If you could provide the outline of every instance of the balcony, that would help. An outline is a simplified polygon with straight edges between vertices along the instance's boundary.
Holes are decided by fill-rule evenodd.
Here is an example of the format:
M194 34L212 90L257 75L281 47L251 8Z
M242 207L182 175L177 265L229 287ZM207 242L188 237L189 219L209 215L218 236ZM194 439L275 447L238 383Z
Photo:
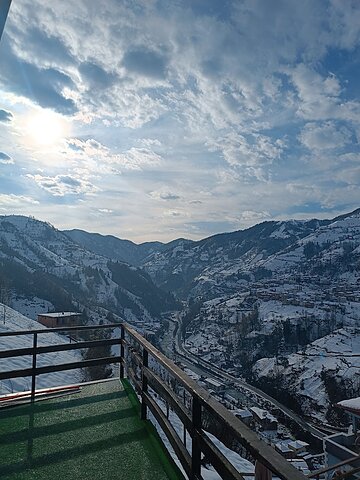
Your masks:
M205 470L214 478L242 480L255 477L239 470L232 462L228 452L235 452L253 462L258 461L281 480L305 480L305 476L271 447L264 443L258 436L138 333L125 324L24 331L0 334L0 338L11 335L28 335L33 337L32 347L0 350L0 358L28 356L32 363L30 368L0 372L0 380L23 377L31 377L31 391L16 398L23 404L15 406L13 400L6 399L5 408L0 409L0 479L54 478L81 479L153 479L168 479L187 478L194 480L209 478ZM119 379L96 382L56 389L40 390L36 388L37 377L41 374L115 363L119 364ZM113 356L60 364L39 365L38 357L48 353L98 347L106 345L117 348L119 352ZM49 332L64 333L77 338L77 342L48 345L38 344L38 337ZM81 340L87 330L112 329L112 338L100 340ZM157 432L162 434L163 443Z
M71 479L151 479L155 480L178 479L184 478L165 451L157 434L149 422L140 420L137 399L127 381L114 380L85 384L79 388L59 389L43 394L55 397L42 401L37 401L13 407L8 407L0 409L0 478L13 479L31 479L42 480L66 478Z

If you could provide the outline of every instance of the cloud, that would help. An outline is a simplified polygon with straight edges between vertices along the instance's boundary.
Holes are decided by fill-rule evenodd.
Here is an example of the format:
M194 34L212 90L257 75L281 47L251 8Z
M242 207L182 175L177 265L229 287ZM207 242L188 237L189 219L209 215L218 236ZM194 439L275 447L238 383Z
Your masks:
M98 210L100 213L111 214L113 213L113 210L112 209L104 208L99 208Z
M253 134L246 137L234 131L222 137L220 137L216 140L209 140L207 144L210 151L220 151L224 159L230 166L241 170L244 177L255 178L259 181L263 181L267 179L269 167L273 164L274 161L280 158L285 148L285 142L281 139L273 139L268 136L260 134ZM224 180L228 173L225 172Z
M34 205L38 205L39 203L38 201L30 197L21 195L9 194L0 194L0 207L1 209L10 208L17 208L21 207L25 204Z
M102 67L95 63L89 61L81 63L79 67L79 71L84 81L88 84L90 88L107 88L111 86L115 82L117 78L114 73L105 71Z
M141 75L155 79L164 79L166 76L166 71L168 63L168 57L163 52L159 52L152 50L145 46L141 46L127 50L123 57L122 64L129 72Z
M338 126L333 122L329 121L324 123L319 124L311 122L306 124L300 135L300 140L309 150L324 150L339 149L350 143L352 135L350 130L343 126Z
M147 148L139 148L133 147L123 153L116 155L112 157L115 164L121 168L132 170L140 170L144 168L149 168L157 166L161 164L162 157L151 150Z
M7 123L11 122L13 118L13 114L11 112L4 110L0 109L0 122Z
M157 191L153 191L149 193L150 196L155 199L160 200L170 201L177 200L181 198L181 196L173 192L161 190Z
M33 175L28 173L27 177L35 181L39 187L45 190L55 197L63 197L66 195L81 195L92 194L96 192L97 188L89 182L83 179L79 178L69 175L57 175L52 177L48 176L45 176L38 174Z
M45 191L56 197L71 195L69 202L78 209L81 195L87 195L77 222L93 221L95 215L102 228L148 238L193 234L200 236L224 229L244 227L270 215L278 217L289 212L323 212L322 206L331 204L343 194L349 204L358 202L354 193L357 179L360 104L356 58L360 53L359 24L360 9L357 2L296 0L282 1L185 0L181 2L145 1L120 2L115 0L102 2L100 15L98 3L84 0L55 2L40 0L20 0L14 2L0 50L1 61L0 78L3 107L16 113L11 129L1 130L1 141L40 188L32 188L43 200ZM60 152L48 149L47 155L30 145L18 147L22 113L33 102L71 116L72 137ZM112 216L105 210L113 210L115 197L121 204L126 197L127 211L121 215L121 225L106 220ZM5 167L8 186L15 187L23 180ZM46 171L34 171L35 162L47 167ZM55 200L48 195L49 204L67 203ZM191 221L184 222L183 205ZM95 187L102 195L90 195Z
M41 29L34 25L27 29L20 29L13 25L13 30L15 30L18 43L26 44L27 48L21 51L21 57L29 62L36 60L38 63L45 64L49 66L58 65L74 66L76 64L76 60L68 47L64 42L63 38L54 35L46 28Z
M270 213L266 211L261 211L261 212L249 210L246 210L240 213L239 217L240 221L249 221L256 222L271 217Z
M95 160L99 167L106 169L108 167L129 170L140 170L157 166L161 163L162 157L156 153L151 148L143 147L133 147L121 153L115 153L109 148L94 139L81 140L77 138L67 139L68 150L65 154L75 159L83 159L85 165L88 164L88 160Z
M70 76L55 68L42 68L33 63L26 61L15 55L6 35L2 40L2 51L1 49L2 65L0 71L0 83L9 88L10 87L12 92L27 98L45 108L50 108L62 114L73 114L78 110L73 100L65 96L64 92L66 88L74 90L75 86Z
M163 213L165 217L182 217L187 216L189 215L185 212L177 210L165 210Z
M3 152L0 152L0 164L14 164L14 160L8 155Z

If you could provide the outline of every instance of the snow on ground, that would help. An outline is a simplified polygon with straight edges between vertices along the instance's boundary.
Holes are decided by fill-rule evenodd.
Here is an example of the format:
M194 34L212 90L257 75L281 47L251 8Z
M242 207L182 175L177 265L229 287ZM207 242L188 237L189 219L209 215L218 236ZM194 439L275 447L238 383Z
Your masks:
M12 308L26 317L35 320L37 319L37 315L44 312L53 311L54 307L53 304L46 300L35 297L31 299L24 297L16 296L11 299L11 304Z
M286 365L282 364L277 364L275 358L264 358L255 363L254 372L260 377L264 376L269 378L280 374L284 382L291 382L299 396L306 397L320 407L326 407L328 404L328 399L324 383L321 377L322 371L333 372L338 378L347 379L354 382L360 382L360 336L359 331L352 328L342 328L309 344L304 351L288 355Z
M0 332L12 332L26 330L43 329L45 332L47 329L39 323L24 316L6 305L6 314L5 325L1 317L0 328ZM36 387L41 388L78 383L81 379L81 374L80 370L69 370L71 371L55 372L38 376L36 382ZM37 366L42 366L73 362L81 360L81 355L79 351L70 351L66 352L56 352L39 355L37 357ZM0 393L4 394L14 392L25 391L30 389L31 381L31 377L21 377L12 379L0 381ZM0 350L5 350L32 347L33 335L18 336L0 337ZM0 371L3 372L18 369L30 368L32 365L32 356L15 357L0 359ZM69 339L65 336L54 333L38 334L38 346L62 344L60 343L69 343ZM0 304L0 312L4 308L3 304Z
M360 397L356 397L348 400L344 400L338 403L338 405L342 406L344 409L348 409L354 411L360 412Z
M243 458L237 453L228 448L213 435L209 433L206 433L211 440L215 445L225 456L240 473L254 473L254 465L249 461ZM185 473L165 434L159 426L156 420L150 412L149 417L152 423L156 426L158 433L175 462L183 473ZM183 425L180 419L172 410L169 410L169 419L171 424L181 439L183 438ZM221 480L220 476L210 464L206 469L203 465L201 471L201 475L204 480ZM186 447L191 456L192 441L190 436L187 432L186 441ZM164 412L167 410L164 403L160 398L156 398L157 402ZM245 480L248 480L245 475ZM248 478L255 478L252 476Z

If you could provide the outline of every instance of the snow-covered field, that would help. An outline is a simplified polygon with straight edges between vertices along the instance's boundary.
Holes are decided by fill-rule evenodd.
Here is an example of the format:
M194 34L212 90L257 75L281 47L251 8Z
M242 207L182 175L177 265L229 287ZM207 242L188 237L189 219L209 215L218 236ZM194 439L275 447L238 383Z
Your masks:
M5 325L1 317L0 326L0 332L12 332L26 330L42 329L47 330L41 324L22 315L6 305L6 310ZM57 372L41 375L37 377L36 387L41 388L78 383L81 379L81 373L78 369L69 371ZM56 352L39 355L37 357L37 366L42 366L73 362L81 360L80 351L69 351L67 352ZM33 340L33 335L0 337L0 350L6 350L31 347ZM25 391L30 389L31 381L31 377L21 377L8 380L0 381L0 394L15 392ZM0 359L0 372L29 368L33 365L31 356L23 356L17 357ZM38 346L62 344L60 343L69 343L68 337L53 333L38 334ZM3 311L4 306L0 303L0 311Z
M30 319L36 320L38 314L43 312L54 311L54 307L53 304L46 300L35 297L31 299L25 297L19 296L14 296L11 300L11 305L13 309ZM1 312L0 315L1 318Z
M253 474L255 466L249 461L243 458L237 453L228 448L213 435L207 432L208 436L214 444L225 456L238 471L245 474ZM185 474L180 462L177 458L165 434L158 425L155 419L151 413L149 417L156 427L158 431L158 433L175 462L183 473ZM201 475L204 480L221 480L221 476L217 473L212 465L202 466L201 471ZM181 439L183 437L183 424L176 414L170 409L169 412L169 419L173 427ZM191 453L192 439L187 432L186 443L187 449L190 455ZM158 404L165 413L166 410L165 403L158 397L156 400ZM244 476L245 480L249 480L254 478L253 475L249 476Z
M302 351L286 356L286 363L277 363L276 358L263 358L256 363L254 369L257 376L272 378L280 375L284 384L294 389L298 397L302 398L303 405L307 402L310 408L309 412L322 419L330 400L322 376L324 372L333 375L335 379L350 384L354 392L359 391L360 387L360 335L358 330L348 327L336 331L310 344ZM315 413L315 410L310 407L316 403L321 411Z

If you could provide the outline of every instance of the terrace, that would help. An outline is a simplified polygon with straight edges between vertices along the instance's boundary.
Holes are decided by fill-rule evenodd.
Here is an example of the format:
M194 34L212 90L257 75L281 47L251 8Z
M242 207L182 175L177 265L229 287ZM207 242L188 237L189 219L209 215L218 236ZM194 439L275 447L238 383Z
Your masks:
M13 332L0 332L0 338L10 336L32 336L32 347L0 350L0 359L27 357L31 364L29 368L0 372L0 380L23 377L31 377L31 391L12 394L0 398L0 477L9 480L35 478L40 480L49 478L86 479L90 478L189 479L217 478L242 480L254 478L254 472L243 472L231 462L233 452L267 467L278 478L285 480L303 480L307 478L276 451L259 439L257 435L138 333L125 324L95 326L69 327ZM118 363L120 378L42 389L35 388L40 374ZM118 350L115 355L68 363L44 365L44 356L49 353L103 347L104 345ZM360 469L356 464L360 456L356 455L308 475L308 478L323 479L340 468L343 474L335 478L356 479ZM50 333L63 333L79 341L68 343L50 344L38 343L38 337ZM112 332L106 340L84 340L89 331L101 331L105 329ZM205 469L205 464L213 466L211 470ZM166 446L157 433L162 433ZM215 437L222 443L214 442Z
M63 478L92 479L129 479L129 478L162 480L183 478L165 451L155 430L149 423L140 419L138 402L128 382L114 379L109 381L86 384L79 388L52 391L54 398L1 409L0 414L0 478L13 479L32 479L43 480Z
M71 327L15 332L0 332L0 337L30 335L33 339L32 347L0 350L0 358L28 356L32 367L9 371L0 371L0 380L31 376L31 391L7 397L0 403L5 407L0 409L0 478L12 479L87 478L201 479L208 478L207 471L215 478L242 480L254 477L254 473L245 473L234 464L230 450L255 464L256 460L273 472L275 478L286 480L305 480L305 476L270 446L264 443L256 434L132 328L125 324L95 326ZM43 374L107 364L119 364L119 379L42 390L35 388L38 376ZM38 365L38 357L47 353L100 347L106 345L119 350L118 355L60 364ZM50 332L65 333L71 337L84 338L87 330L111 329L111 338L99 340L80 340L76 342L47 345L38 345L38 337ZM156 431L160 431L167 448ZM215 437L222 443L214 442Z

